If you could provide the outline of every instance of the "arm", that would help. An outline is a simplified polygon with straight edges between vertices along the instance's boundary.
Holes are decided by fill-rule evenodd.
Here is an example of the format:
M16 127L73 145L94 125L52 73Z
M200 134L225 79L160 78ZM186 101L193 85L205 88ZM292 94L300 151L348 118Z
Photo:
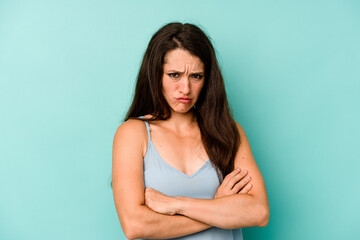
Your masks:
M167 238L173 238L191 234L207 229L211 226L189 218L185 216L169 216L157 213L153 211L144 205L144 198L143 157L146 151L147 134L145 126L143 122L138 120L129 120L120 126L114 136L113 149L113 161L112 172L113 192L115 205L122 228L127 238L131 239L140 238L145 238L149 239L156 238L160 239Z
M241 143L238 150L235 160L235 167L240 167L247 170L252 177L252 187L248 194L234 194L212 199L198 199L182 197L172 198L164 195L168 204L166 204L166 212L173 213L177 213L208 224L217 227L229 229L256 226L267 226L269 219L269 208L266 190L264 181L252 154L250 146L244 131L241 126L237 124L241 139ZM163 211L159 199L153 196L159 193L149 194L148 204L154 211ZM229 175L223 180L231 182L231 176L229 180ZM151 193L154 191L150 190Z

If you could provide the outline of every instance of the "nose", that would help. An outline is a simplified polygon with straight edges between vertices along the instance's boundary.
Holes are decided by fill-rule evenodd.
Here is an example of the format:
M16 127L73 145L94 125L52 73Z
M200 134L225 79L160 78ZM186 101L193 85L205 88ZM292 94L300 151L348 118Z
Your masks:
M190 81L188 77L186 76L184 76L181 82L180 91L181 93L185 95L189 94L191 90Z

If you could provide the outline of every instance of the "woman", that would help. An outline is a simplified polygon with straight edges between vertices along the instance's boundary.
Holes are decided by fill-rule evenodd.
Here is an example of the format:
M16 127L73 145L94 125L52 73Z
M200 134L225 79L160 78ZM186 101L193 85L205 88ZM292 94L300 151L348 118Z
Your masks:
M267 195L263 178L256 164L244 131L240 125L233 120L229 110L222 76L215 55L213 47L207 36L197 27L191 24L171 23L161 28L152 38L145 53L139 73L133 101L124 122L115 133L113 147L113 167L112 178L115 204L122 228L128 239L166 239L170 238L189 239L242 239L241 227L266 226L269 218L269 209Z

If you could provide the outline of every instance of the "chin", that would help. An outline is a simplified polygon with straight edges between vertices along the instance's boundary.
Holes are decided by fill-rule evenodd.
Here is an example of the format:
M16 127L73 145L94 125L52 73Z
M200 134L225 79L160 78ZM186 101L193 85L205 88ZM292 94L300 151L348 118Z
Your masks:
M180 113L185 113L183 114L187 113L193 109L191 108L187 108L185 109L173 109L173 112Z

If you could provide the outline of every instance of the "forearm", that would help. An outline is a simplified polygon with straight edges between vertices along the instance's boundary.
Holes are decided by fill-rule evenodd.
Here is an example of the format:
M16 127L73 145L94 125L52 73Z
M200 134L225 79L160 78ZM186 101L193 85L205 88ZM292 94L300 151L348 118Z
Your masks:
M207 224L213 226L226 229L230 229L257 226L263 226L267 224L269 213L268 205L267 202L261 202L257 200L250 194L235 194L233 195L225 196L220 198L212 199L198 199L183 197L175 198L176 213L186 216L193 219Z
M127 224L128 235L125 229L123 229L128 238L133 239L141 238L152 239L161 239L174 238L192 234L205 230L211 227L209 225L188 217L179 215L173 215L173 216L157 213L153 211L146 206L142 204L137 211L133 215L131 220L131 224Z

